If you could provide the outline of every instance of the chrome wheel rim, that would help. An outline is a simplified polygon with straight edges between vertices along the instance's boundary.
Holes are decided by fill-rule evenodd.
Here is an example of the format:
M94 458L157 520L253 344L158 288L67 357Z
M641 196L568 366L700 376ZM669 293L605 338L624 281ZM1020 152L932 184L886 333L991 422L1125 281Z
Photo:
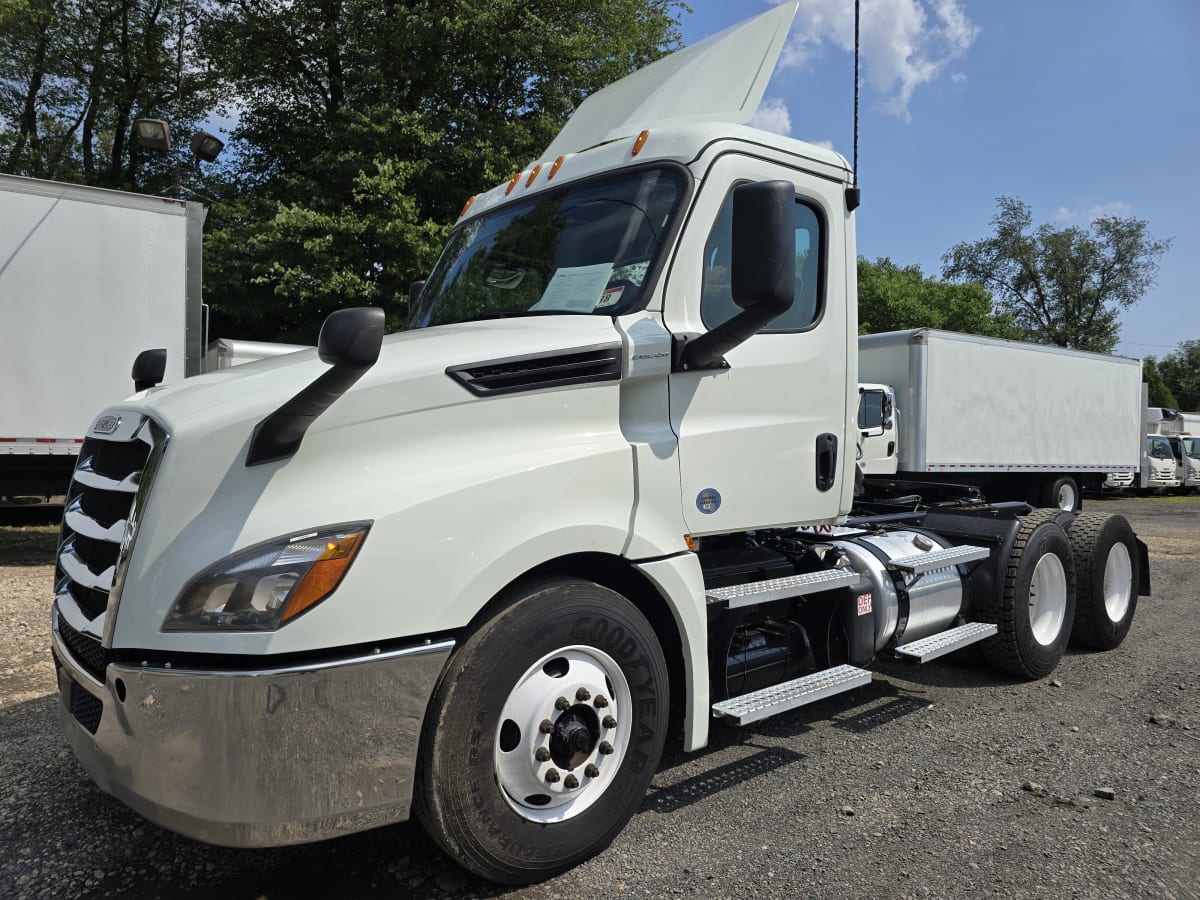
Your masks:
M1059 637L1065 618L1068 589L1065 569L1061 559L1055 553L1047 553L1038 560L1033 573L1029 590L1029 618L1034 639L1042 646L1049 646Z
M629 746L633 717L631 694L627 680L615 660L595 647L569 646L544 655L521 676L505 701L497 726L494 753L495 776L509 806L526 820L544 824L566 820L583 812L603 795L618 773Z
M1076 502L1076 491L1073 485L1068 483L1061 484L1057 494L1058 508L1069 511L1074 511Z
M1103 591L1106 614L1113 623L1120 622L1127 613L1132 597L1132 564L1128 549L1124 543L1118 542L1109 549L1105 564L1103 580Z

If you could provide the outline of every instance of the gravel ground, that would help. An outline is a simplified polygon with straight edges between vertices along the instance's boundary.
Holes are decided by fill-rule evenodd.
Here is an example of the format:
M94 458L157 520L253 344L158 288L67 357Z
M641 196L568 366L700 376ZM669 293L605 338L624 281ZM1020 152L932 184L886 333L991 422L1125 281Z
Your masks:
M693 895L716 897L1128 896L1200 898L1200 617L1200 498L1097 501L1090 508L1124 513L1150 547L1154 596L1141 602L1130 638L1113 653L1071 651L1051 677L1031 684L998 677L964 651L921 668L882 664L872 685L742 730L716 725L711 746L697 755L669 752L638 815L603 855L543 885L511 892L480 882L451 863L416 826L405 824L305 847L265 851L236 851L202 845L151 825L92 786L61 738L48 645L48 593L54 537L44 529L0 533L0 898L74 897L207 898L510 896L530 898Z

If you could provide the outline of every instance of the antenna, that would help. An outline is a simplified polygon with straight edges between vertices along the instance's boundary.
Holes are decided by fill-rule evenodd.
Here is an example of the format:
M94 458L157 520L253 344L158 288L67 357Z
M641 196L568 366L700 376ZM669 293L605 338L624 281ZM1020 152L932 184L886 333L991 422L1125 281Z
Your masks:
M861 203L861 192L858 186L858 158L859 98L859 67L860 45L860 0L855 0L854 7L854 91L853 114L853 157L852 186L846 189L846 203L848 211L854 211Z

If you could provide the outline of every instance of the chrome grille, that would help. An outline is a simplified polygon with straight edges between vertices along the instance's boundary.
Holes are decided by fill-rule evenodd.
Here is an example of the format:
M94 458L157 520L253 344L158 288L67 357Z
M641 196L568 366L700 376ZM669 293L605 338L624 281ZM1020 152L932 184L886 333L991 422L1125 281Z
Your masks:
M92 435L85 439L66 499L55 577L56 596L59 603L72 601L89 621L94 621L108 609L110 593L119 581L119 573L130 549L138 512L166 443L166 433L149 418L132 416L124 427L107 436ZM119 424L121 417L108 417Z

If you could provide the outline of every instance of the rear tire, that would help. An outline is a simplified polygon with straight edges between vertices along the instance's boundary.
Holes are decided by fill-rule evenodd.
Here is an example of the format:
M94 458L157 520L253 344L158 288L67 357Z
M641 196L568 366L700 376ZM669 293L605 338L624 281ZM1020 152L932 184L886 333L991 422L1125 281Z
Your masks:
M1095 513L1081 513L1068 529L1076 564L1076 605L1072 639L1076 643L1102 650L1114 649L1122 643L1129 631L1136 610L1140 570L1140 559L1134 532L1124 516Z
M1053 520L1064 514L1062 510L1038 510L1023 519L1009 559L1000 596L978 606L978 620L998 625L998 634L981 643L980 648L989 663L1003 672L1027 679L1039 678L1051 673L1061 659L1071 634L1075 605L1074 565L1070 542L1062 527Z
M656 634L642 614L623 596L592 582L555 579L524 586L513 594L507 607L475 630L454 653L436 689L423 731L414 807L423 826L453 859L482 877L507 884L530 884L555 875L602 851L622 829L637 808L658 765L666 735L669 705L667 669Z
M1061 476L1051 481L1047 481L1042 502L1042 506L1073 512L1078 511L1081 507L1081 494L1079 486L1072 476Z

